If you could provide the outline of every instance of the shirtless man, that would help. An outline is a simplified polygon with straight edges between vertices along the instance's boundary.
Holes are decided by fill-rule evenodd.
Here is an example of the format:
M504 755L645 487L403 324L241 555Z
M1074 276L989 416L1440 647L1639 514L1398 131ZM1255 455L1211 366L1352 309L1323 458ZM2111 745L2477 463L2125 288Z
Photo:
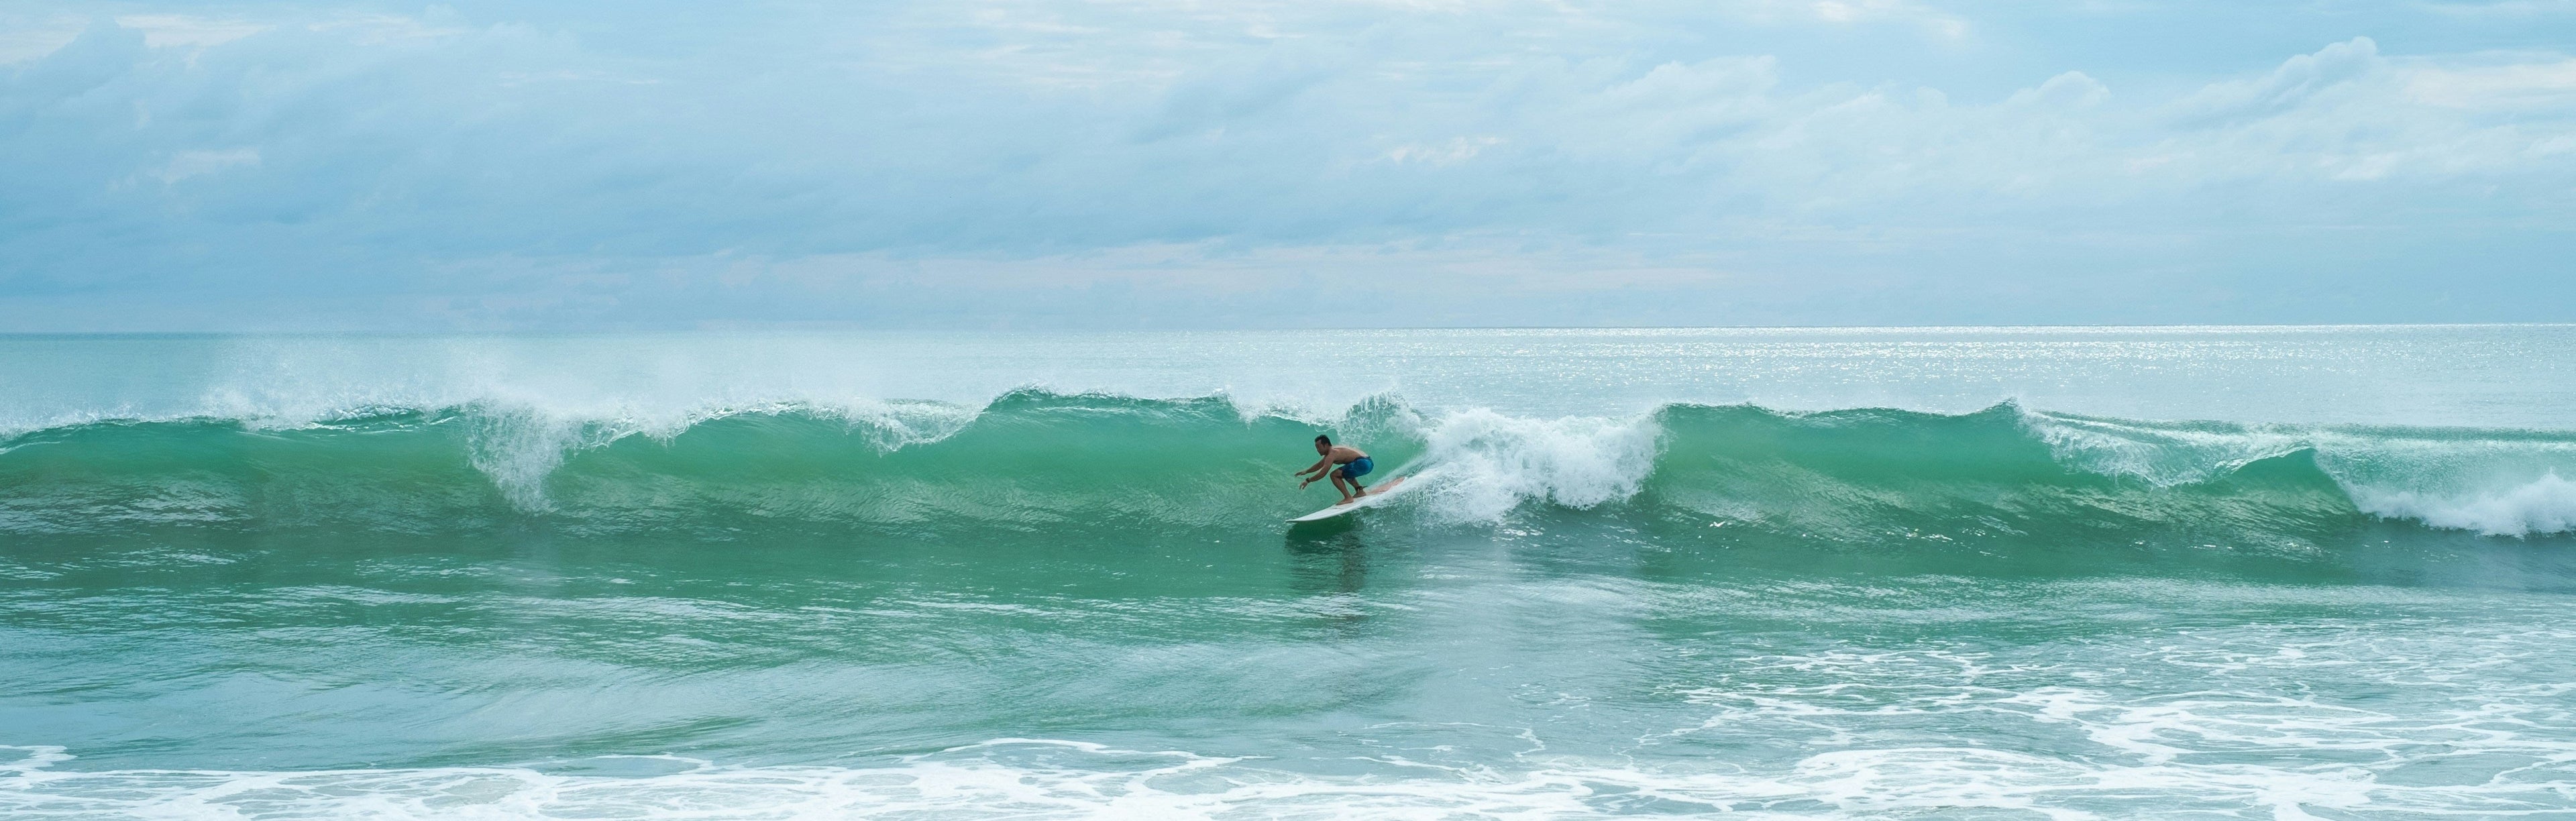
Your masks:
M1344 496L1338 504L1349 504L1368 491L1358 483L1358 477L1373 471L1373 464L1367 454L1355 448L1334 445L1327 435L1318 435L1314 441L1315 450L1323 457L1312 466L1294 472L1305 479L1300 484L1301 490L1312 482L1330 475L1333 486Z

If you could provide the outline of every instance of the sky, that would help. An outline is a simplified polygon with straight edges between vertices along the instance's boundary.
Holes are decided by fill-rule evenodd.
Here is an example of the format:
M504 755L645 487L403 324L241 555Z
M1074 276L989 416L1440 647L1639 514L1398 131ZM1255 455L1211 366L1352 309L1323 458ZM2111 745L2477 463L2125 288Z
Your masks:
M755 327L1024 328L2571 322L2576 313L2576 0L2357 3L2118 0L1637 0L882 0L865 3L142 3L0 2L0 331L531 331Z

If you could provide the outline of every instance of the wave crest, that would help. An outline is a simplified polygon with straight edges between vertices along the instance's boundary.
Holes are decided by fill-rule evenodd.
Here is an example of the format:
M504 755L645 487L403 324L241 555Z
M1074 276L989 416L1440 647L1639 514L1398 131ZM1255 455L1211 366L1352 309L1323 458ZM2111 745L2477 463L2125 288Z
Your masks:
M1389 395L1358 404L1335 419L1308 419L1212 397L1168 400L1021 390L978 409L924 402L849 408L769 406L712 410L680 423L558 418L504 407L381 410L285 429L225 419L84 423L0 439L0 531L107 532L134 527L350 527L415 533L502 526L534 517L589 532L682 528L717 533L780 525L889 528L1260 527L1321 504L1320 493L1299 493L1288 472L1312 459L1305 441L1320 430L1373 451L1386 477L1411 469L1421 489L1403 509L1425 522L1497 522L1520 516L1638 517L1638 524L1741 525L1790 538L1869 543L1890 539L2227 540L2324 544L2384 518L2502 537L2576 532L2576 435L2544 432L2286 427L2100 419L2003 406L1955 416L1873 408L1789 414L1753 406L1671 405L1637 417L1533 419L1473 408L1426 416Z
M2359 507L2381 517L2417 520L2435 527L2473 531L2490 536L2522 536L2576 532L2576 484L2552 472L2530 482L2498 492L2476 492L2445 495L2408 490L2383 490L2365 487L2353 490Z
M1648 418L1621 420L1573 417L1550 420L1520 418L1479 409L1449 414L1426 429L1422 477L1435 502L1429 507L1452 520L1496 521L1524 503L1543 502L1574 508L1588 508L1634 496L1655 467L1660 429Z

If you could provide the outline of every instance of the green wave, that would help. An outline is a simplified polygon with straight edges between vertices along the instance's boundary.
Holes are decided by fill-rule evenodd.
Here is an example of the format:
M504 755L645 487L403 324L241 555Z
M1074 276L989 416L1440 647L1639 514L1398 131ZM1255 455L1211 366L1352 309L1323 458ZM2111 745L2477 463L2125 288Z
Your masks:
M1554 515L1626 521L1670 535L1678 528L1830 544L2212 542L2319 548L2395 518L2410 528L2428 522L2370 507L2393 489L2471 507L2492 496L2526 537L2563 533L2548 485L2576 442L2565 434L2426 430L2313 432L2207 423L2160 424L2038 413L2007 405L1961 416L1874 409L1794 414L1747 406L1672 405L1637 420L1529 420L1482 412L1428 417L1392 399L1366 403L1327 423L1247 411L1222 398L1163 400L1019 391L978 409L898 404L859 412L793 407L719 413L666 433L482 407L376 412L288 430L214 419L93 423L38 431L0 442L0 532L71 534L202 528L449 534L541 525L570 533L684 532L713 539L751 538L765 529L884 532L931 540L962 529L1045 532L1069 529L1277 528L1280 520L1330 501L1329 491L1299 490L1288 472L1313 460L1307 439L1322 429L1372 449L1386 479L1397 465L1416 465L1418 489L1374 518L1448 527ZM2402 456L2428 441L2446 448L2411 468Z
M1909 541L2030 543L2158 540L2292 543L2304 545L2345 535L2373 521L2305 447L2228 466L2203 480L2167 485L2140 476L2086 469L2033 433L2031 421L2010 405L1956 417L1873 409L1786 416L1754 408L1680 407L1663 412L1668 444L1640 500L1674 514L1699 513L1718 526L1738 525L1840 542Z

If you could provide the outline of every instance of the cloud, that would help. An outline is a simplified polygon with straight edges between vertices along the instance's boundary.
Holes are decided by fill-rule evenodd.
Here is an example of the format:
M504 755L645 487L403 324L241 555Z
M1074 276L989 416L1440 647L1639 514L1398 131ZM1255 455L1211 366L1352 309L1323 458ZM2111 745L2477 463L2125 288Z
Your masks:
M2442 14L2468 16L2490 16L2518 18L2545 15L2576 13L2576 0L2500 0L2496 2L2424 2L2423 6Z
M155 48L174 47L205 47L240 39L267 29L267 25L239 20L209 18L182 14L128 14L114 18L117 25L143 33L146 46Z
M2294 107L2312 98L2367 75L2384 65L2373 40L2363 37L2333 44L2315 53L2292 57L2266 76L2254 79L2229 81L2208 85L2176 106L2186 119L2205 121L2270 114Z
M90 21L84 16L66 11L30 14L22 10L0 10L0 65L35 59L56 51L76 38Z
M1503 143L1502 137L1455 137L1446 144L1411 144L1397 147L1385 155L1389 161L1400 163L1424 163L1437 166L1444 166L1465 162L1474 158L1485 148Z
M2165 151L2203 157L2200 172L2209 180L2275 180L2315 176L2346 182L2409 178L2425 184L2499 183L2508 175L2538 174L2565 181L2575 167L2537 160L2536 148L2576 132L2576 65L2555 54L2483 54L2441 58L2382 56L2366 37L2289 59L2265 77L2212 84L2172 107L2182 128L2163 143Z
M2498 65L2426 66L2410 72L2406 80L2406 98L2412 102L2449 108L2515 112L2538 110L2562 110L2576 106L2576 60L2545 58L2534 61Z
M982 0L730 13L679 5L626 15L579 7L397 14L274 5L195 15L137 8L0 72L0 295L24 318L211 295L295 305L362 305L382 322L511 326L686 321L696 309L747 322L821 306L891 324L909 307L959 323L979 303L1022 322L1081 322L1129 296L1088 296L1090 286L1177 289L1151 309L1177 311L1196 293L1257 318L1323 268L1349 267L1404 316L1477 321L1428 297L1453 286L1483 289L1476 311L1539 321L1643 321L1697 303L1640 284L1765 282L1789 295L1729 321L1826 321L1862 283L1920 282L1871 318L1895 322L1995 318L1959 293L2126 292L2152 257L2164 277L2252 276L2239 252L2261 231L2335 255L2354 247L2345 227L2378 226L2378 241L2432 249L2500 234L2554 245L2524 227L2567 217L2576 160L2576 61L2549 51L2385 55L2371 38L2315 38L2299 53L2143 82L2139 65L2057 66L1989 86L1841 73L1867 57L1907 68L1951 64L2015 41L2012 19L1966 19L1924 3L1107 3L1078 5ZM1529 273L1535 260L1558 272L1555 289L1600 282L1601 299L1570 301L1472 274L1475 265ZM1141 275L1088 262L1136 252L1224 276ZM2358 270L2430 285L2438 276L2389 268L2411 258L2393 246ZM2003 242L2025 245L2026 269L1991 265ZM1920 35L1955 17L1974 42Z
M1897 20L1921 26L1924 30L1944 37L1957 38L1968 33L1968 25L1965 20L1904 0L1816 0L1805 4L1817 19L1833 23L1853 23L1878 20Z
M237 167L256 167L260 162L260 154L256 149L246 148L220 150L193 150L177 152L163 167L149 174L167 185L188 178L210 174Z
M2079 71L2070 71L2050 78L2037 87L2016 92L2007 102L2012 106L2063 109L2083 108L2101 104L2110 97L2110 89L2099 81Z

